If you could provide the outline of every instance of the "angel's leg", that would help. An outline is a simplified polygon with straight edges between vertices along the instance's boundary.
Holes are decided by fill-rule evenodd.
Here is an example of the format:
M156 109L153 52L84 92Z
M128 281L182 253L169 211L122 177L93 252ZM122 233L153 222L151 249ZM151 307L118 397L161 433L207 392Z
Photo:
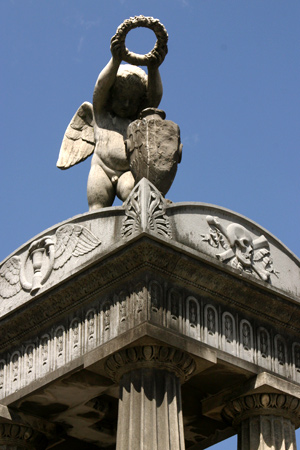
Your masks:
M114 200L115 194L114 188L111 181L100 165L96 164L92 164L88 178L87 187L87 195L89 207L90 211L105 207L111 206Z
M123 201L125 201L132 190L134 186L134 179L132 173L128 171L122 174L118 180L116 191L118 198L119 198Z

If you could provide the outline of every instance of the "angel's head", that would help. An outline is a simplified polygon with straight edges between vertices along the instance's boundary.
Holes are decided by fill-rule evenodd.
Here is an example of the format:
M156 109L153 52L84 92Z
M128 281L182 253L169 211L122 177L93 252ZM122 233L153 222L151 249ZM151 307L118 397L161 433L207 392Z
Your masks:
M147 76L143 69L136 66L128 65L121 65L117 73L116 79L111 89L109 102L111 111L118 116L124 118L136 119L138 114L143 108L145 104L147 93Z

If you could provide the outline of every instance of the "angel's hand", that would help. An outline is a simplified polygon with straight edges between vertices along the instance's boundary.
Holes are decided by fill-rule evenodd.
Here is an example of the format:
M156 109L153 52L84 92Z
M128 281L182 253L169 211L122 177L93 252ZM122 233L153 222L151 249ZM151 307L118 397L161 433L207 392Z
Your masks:
M119 62L123 61L122 60L121 51L121 46L119 41L120 40L115 37L117 36L113 36L111 40L111 43L110 48L113 58L114 59Z
M152 50L151 54L147 60L147 65L148 67L157 68L162 64L168 51L168 49L166 45L164 47L156 48Z

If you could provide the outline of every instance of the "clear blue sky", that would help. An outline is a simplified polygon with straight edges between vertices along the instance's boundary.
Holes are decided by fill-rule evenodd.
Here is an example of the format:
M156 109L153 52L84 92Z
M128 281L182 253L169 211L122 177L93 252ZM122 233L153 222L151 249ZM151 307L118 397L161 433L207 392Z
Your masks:
M299 201L300 87L300 4L299 0L103 0L1 0L0 5L1 109L1 166L0 170L1 234L0 261L38 233L59 222L87 211L86 184L90 160L63 172L55 167L62 138L68 123L82 102L91 100L97 75L110 58L109 42L117 27L127 17L142 14L159 18L169 32L169 52L161 69L164 86L164 95L161 105L169 118L180 125L183 144L183 159L173 186L166 197L174 201L199 201L227 207L252 219L276 236L299 257L300 253L299 225L300 219ZM155 42L154 35L148 30L138 30L128 35L127 44L131 50L142 53L150 50ZM228 442L228 449L236 445ZM219 446L225 450L227 443Z

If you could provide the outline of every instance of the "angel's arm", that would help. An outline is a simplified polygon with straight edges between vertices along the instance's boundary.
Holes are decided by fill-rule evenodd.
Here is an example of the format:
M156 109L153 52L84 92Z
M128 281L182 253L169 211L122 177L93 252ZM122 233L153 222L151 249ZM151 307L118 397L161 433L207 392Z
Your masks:
M157 108L159 106L163 93L163 88L161 79L158 67L154 66L148 66L148 77L147 94L147 98L149 106Z
M120 44L113 39L111 42L111 47L112 57L108 63L99 75L97 80L95 86L93 97L93 105L94 113L96 120L99 115L105 110L108 99L109 98L110 90L114 83L116 78L117 72L119 68L121 62L120 49Z
M162 97L163 93L163 88L161 79L159 71L159 67L163 62L168 51L167 45L162 46L164 47L157 48L153 55L149 59L147 66L148 66L148 77L147 94L147 98L148 106L153 107L158 107Z

